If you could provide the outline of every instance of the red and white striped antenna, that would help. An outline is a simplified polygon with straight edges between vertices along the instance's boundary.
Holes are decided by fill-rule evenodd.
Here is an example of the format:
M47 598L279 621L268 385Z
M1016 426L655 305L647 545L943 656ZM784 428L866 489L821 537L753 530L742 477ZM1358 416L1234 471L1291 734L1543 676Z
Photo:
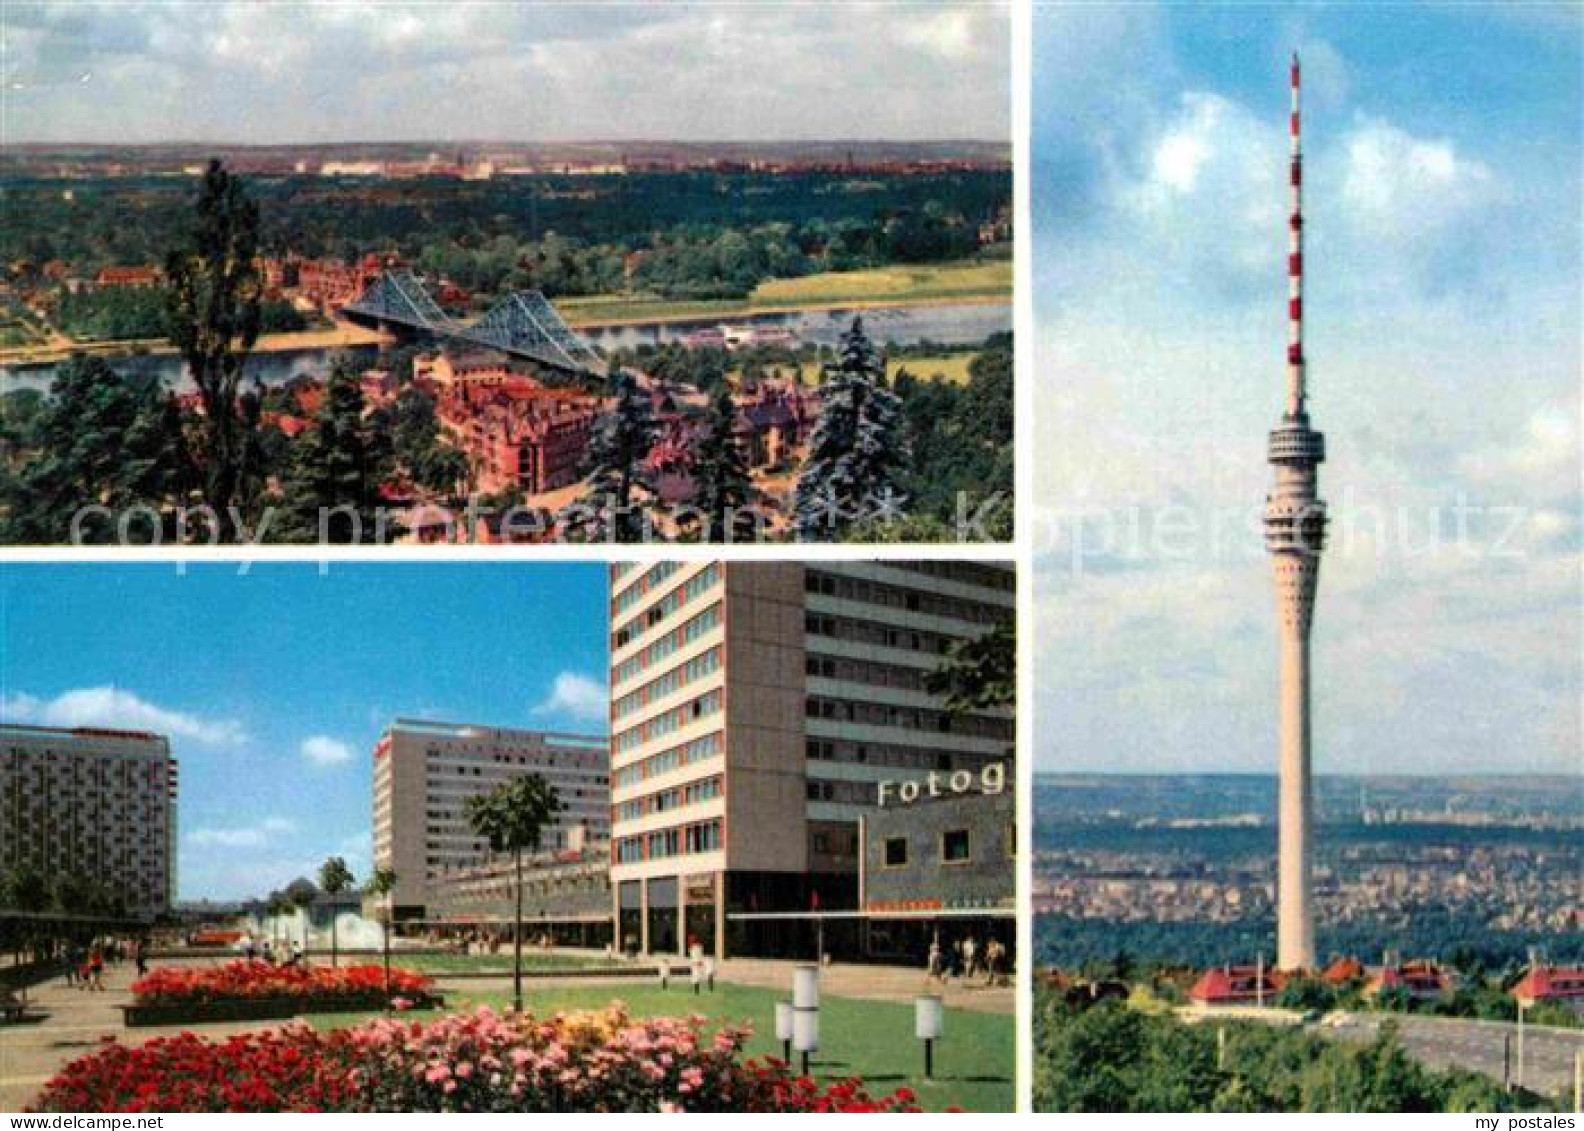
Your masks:
M1295 418L1303 414L1306 394L1305 381L1305 360L1302 335L1303 323L1303 256L1302 167L1300 105L1300 67L1298 55L1294 52L1291 64L1291 103L1290 126L1291 151L1290 176L1291 210L1290 214L1289 279L1288 414Z

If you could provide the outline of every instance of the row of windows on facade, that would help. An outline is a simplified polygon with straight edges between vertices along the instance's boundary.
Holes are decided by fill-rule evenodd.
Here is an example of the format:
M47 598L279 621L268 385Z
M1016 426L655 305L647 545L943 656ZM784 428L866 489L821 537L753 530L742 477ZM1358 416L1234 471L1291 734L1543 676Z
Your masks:
M626 821L637 820L652 814L666 812L701 803L722 796L722 778L717 775L621 803L616 810L616 819Z
M617 788L627 788L650 778L717 755L721 752L723 735L717 731L649 756L639 761L617 769L614 775L614 781Z
M718 582L720 574L718 565L712 564L690 577L681 585L673 589L637 616L616 627L612 635L613 647L620 648L661 623L669 616L701 596Z
M480 754L491 753L491 762L502 766L521 765L534 765L573 769L592 768L600 765L605 752L603 748L595 750L557 750L551 747L531 747L528 752L492 752L487 748L467 752L453 746L433 747L426 749L426 764L431 767L449 765L447 758L465 757L468 753ZM467 759L470 766L476 759Z
M858 578L827 574L810 571L805 578L805 590L812 594L857 602L865 605L980 624L991 624L1010 615L1010 609L981 601Z
M718 851L721 846L721 822L717 819L677 828L664 829L639 836L621 838L615 841L613 857L619 863L635 863L643 861Z
M462 776L483 777L482 768L477 766L457 766L455 767L445 767L446 770L454 770L455 776ZM431 772L429 779L431 783L431 789L438 785L443 785L447 779L436 772ZM601 783L605 782L605 776L601 774L593 774L593 779ZM508 774L499 780L509 780L517 775ZM491 774L492 780L500 776ZM573 790L577 787L567 787Z
M992 754L944 751L937 748L874 743L859 743L842 740L810 738L806 743L806 755L809 760L856 764L903 769L950 771L960 769L980 770L987 762L1004 759L1005 751Z
M717 688L675 708L669 709L631 728L616 735L613 741L613 749L618 753L627 751L655 738L674 732L720 711L723 705L723 694Z
M993 758L1001 758L1003 754L968 753L882 743L859 743L842 740L811 738L806 741L806 757L810 760L903 769L950 771L964 768L976 770ZM674 748L663 751L616 770L613 779L616 788L630 788L644 781L721 754L723 734L713 732Z
M617 664L613 670L612 687L621 685L678 651L695 642L721 624L721 603L717 601L702 610L683 624L653 641L638 652Z
M903 629L857 618L810 612L805 615L805 632L810 636L819 636L852 643L925 653L934 656L944 656L961 637L919 630Z
M937 559L917 559L884 563L885 568L928 576L933 578L1008 592L1016 592L1016 572L1007 565L995 565L986 563Z
M944 711L827 698L815 696L806 699L806 714L808 718L848 722L863 725L897 727L914 730L928 730L943 734L1011 741L1014 734L1014 725L1011 719L985 716L956 716Z
M927 671L923 669L877 662L811 654L805 656L805 674L810 677L830 679L894 689L926 692Z
M674 561L658 562L648 569L644 575L631 585L618 592L612 602L611 611L613 620L625 612L640 601L681 568L682 563Z

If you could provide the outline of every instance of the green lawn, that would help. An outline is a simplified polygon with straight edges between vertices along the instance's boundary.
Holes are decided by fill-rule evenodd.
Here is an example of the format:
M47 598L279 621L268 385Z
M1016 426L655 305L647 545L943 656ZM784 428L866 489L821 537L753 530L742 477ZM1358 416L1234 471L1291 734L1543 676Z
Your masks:
M1015 1017L960 1010L946 1011L943 1040L936 1045L934 1080L922 1079L923 1049L913 1035L913 1006L822 995L821 1004L822 1049L811 1057L811 1073L824 1080L859 1075L877 1092L888 1092L900 1086L912 1087L927 1110L1012 1111L1015 1104ZM599 1009L618 999L636 1016L683 1015L696 1011L721 1024L751 1023L755 1032L746 1049L751 1056L780 1055L780 1045L774 1038L774 1003L789 996L756 987L719 984L716 993L695 996L685 984L663 991L652 980L628 985L526 987L528 1009L539 1013ZM447 1009L465 1009L481 1003L504 1009L510 1002L510 994L462 992L447 991ZM309 1018L316 1027L330 1029L357 1023L368 1015L326 1014Z
M966 384L969 380L969 366L978 354L966 351L946 354L893 358L887 359L887 377L893 380L900 369L906 369L914 377L921 380L942 380L957 384ZM802 362L798 367L798 378L804 385L818 385L821 363L811 359ZM790 375L790 367L770 365L767 371ZM734 378L741 375L734 369L727 374Z
M893 301L903 302L960 298L1010 297L1012 289L1012 263L1008 258L921 265L903 265L848 272L828 272L793 278L766 281L752 293L751 302L763 306L821 304L854 301L872 302Z
M430 954L403 955L398 951L391 956L393 965L426 973L441 974L456 972L498 972L508 974L512 971L513 957L510 949L494 955ZM619 960L610 961L591 957L537 953L525 949L523 956L524 971L572 971L619 964Z

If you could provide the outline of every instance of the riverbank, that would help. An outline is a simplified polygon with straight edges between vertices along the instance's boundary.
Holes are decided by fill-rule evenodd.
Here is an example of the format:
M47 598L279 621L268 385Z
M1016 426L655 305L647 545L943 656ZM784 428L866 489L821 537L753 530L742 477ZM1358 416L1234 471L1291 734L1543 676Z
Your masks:
M832 272L764 282L744 299L695 301L613 295L557 300L556 308L571 326L582 329L694 322L707 324L727 318L800 314L831 309L864 310L1009 303L1013 295L1011 260L991 260L911 267L890 267L848 272Z
M177 352L168 340L155 338L78 343L73 342L44 349L0 349L0 365L54 365L65 361L77 353L108 358L136 356L173 355ZM271 353L352 348L388 344L395 339L378 331L346 323L339 323L332 328L261 335L254 346L254 353Z

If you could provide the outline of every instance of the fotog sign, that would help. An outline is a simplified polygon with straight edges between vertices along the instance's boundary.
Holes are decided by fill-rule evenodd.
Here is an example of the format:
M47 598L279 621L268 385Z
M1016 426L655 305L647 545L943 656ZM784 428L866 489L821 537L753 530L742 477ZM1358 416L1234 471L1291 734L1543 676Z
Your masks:
M986 795L998 795L1006 791L1007 783L1007 767L1004 761L986 763L977 774L966 768L946 774L932 770L924 779L883 780L878 783L878 803L880 807L911 804L921 799L975 793Z

